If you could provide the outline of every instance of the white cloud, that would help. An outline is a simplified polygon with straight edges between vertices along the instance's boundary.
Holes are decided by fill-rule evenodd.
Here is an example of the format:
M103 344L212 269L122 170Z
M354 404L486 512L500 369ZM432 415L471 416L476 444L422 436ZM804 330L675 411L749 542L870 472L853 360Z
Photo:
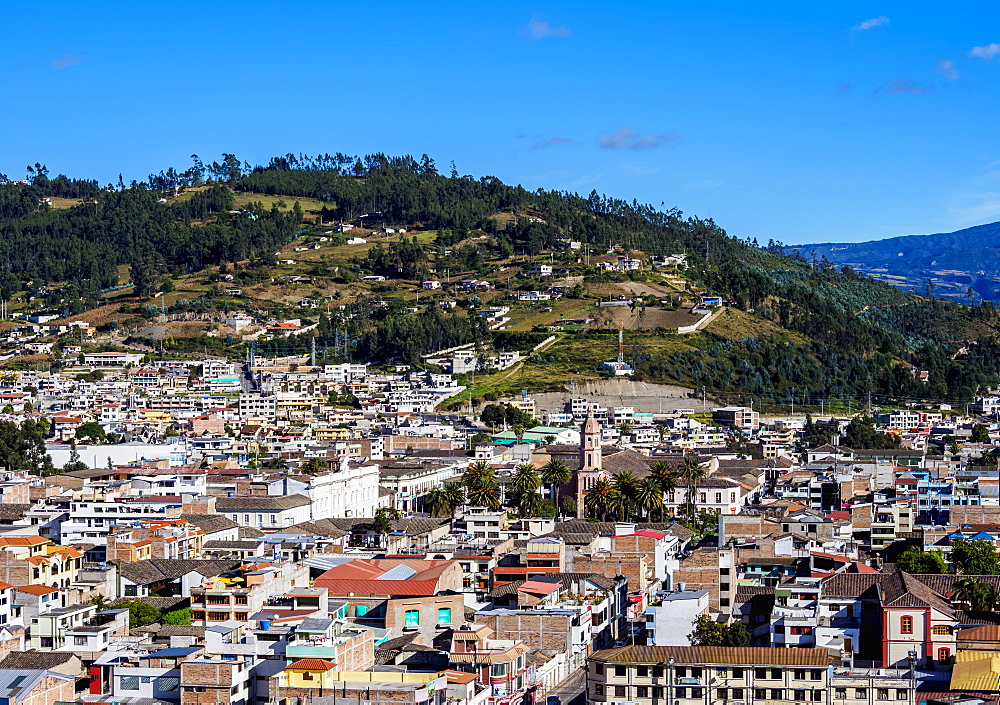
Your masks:
M521 29L521 34L531 40L538 40L551 37L558 37L563 38L571 36L573 33L569 27L564 25L551 25L550 23L533 18L528 22L527 26Z
M970 56L986 60L990 60L1000 54L1000 43L992 43L988 45L974 47L969 51Z
M886 83L876 89L874 93L884 92L893 95L923 95L931 92L928 88L912 80L896 76Z
M555 146L566 145L570 145L574 144L574 140L571 138L556 136L545 139L539 139L533 143L532 147L536 149L543 149Z
M71 54L67 54L62 59L54 60L50 63L49 68L52 70L60 70L70 66L78 65L80 62L79 58Z
M890 24L890 19L886 16L879 16L879 17L868 19L860 23L851 29L858 30L867 30Z
M695 179L687 181L684 185L685 190L690 191L703 191L718 188L724 185L724 180L702 179Z
M950 206L948 211L953 223L962 226L996 221L1000 215L1000 169L996 168L1000 162L994 162L985 166L985 171L952 193Z
M943 59L938 62L934 72L950 81L954 81L959 78L959 74L956 61L951 59Z
M633 126L623 126L610 135L604 135L599 138L599 145L602 149L615 150L625 149L632 150L642 150L655 149L668 144L676 142L681 138L676 131L655 135L651 134L641 135Z
M956 204L949 208L949 213L956 224L979 224L994 221L1000 216L1000 192L965 193L958 199Z

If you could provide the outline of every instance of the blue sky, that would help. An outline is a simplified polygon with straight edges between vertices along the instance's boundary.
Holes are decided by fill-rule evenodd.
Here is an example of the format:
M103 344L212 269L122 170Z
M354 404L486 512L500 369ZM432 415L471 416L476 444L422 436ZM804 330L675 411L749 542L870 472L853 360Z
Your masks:
M227 151L255 164L285 152L429 153L444 170L453 159L461 174L494 175L508 182L587 193L592 189L713 218L734 236L786 242L855 241L906 234L941 232L1000 219L1000 143L996 116L1000 95L1000 6L995 2L710 2L363 2L46 2L9 1L0 4L2 139L0 172L23 177L24 165L40 161L54 173L127 181L170 166L185 168L194 152L208 161Z

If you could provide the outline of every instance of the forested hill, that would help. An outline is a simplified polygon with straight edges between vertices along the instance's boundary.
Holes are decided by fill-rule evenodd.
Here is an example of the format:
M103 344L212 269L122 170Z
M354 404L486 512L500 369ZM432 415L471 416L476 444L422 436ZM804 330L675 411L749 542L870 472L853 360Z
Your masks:
M907 294L846 269L787 255L774 242L765 247L731 237L714 222L617 198L508 186L496 178L440 173L430 158L334 155L287 155L255 168L229 155L207 165L196 157L189 169L160 171L140 183L99 186L93 180L50 177L42 165L34 165L26 183L0 183L0 295L5 299L44 287L55 302L73 301L74 312L103 303L101 291L132 282L131 297L142 300L199 271L232 271L237 286L273 278L277 252L297 238L317 237L322 222L353 222L368 229L391 225L429 234L433 239L406 238L373 245L343 264L318 262L308 274L350 289L350 299L335 322L320 316L317 345L344 360L419 362L421 354L469 341L510 345L510 337L488 330L475 312L478 296L446 314L432 300L415 316L404 299L427 271L465 272L465 276L492 278L498 293L511 285L506 275L543 254L581 281L572 294L582 301L601 298L602 282L648 282L680 300L700 291L724 296L749 324L741 333L708 332L682 339L661 329L631 332L630 357L640 378L791 400L858 395L872 389L884 394L922 398L967 398L995 380L1000 367L993 307L987 301L973 308ZM646 258L685 252L689 266L666 277L648 270L615 274L601 271L568 249L568 241L581 242L592 253L635 253ZM367 274L380 274L398 282L377 292L351 284ZM214 287L203 287L199 307L233 307ZM294 352L304 339L272 343L273 353ZM260 299L253 306L272 315L294 317ZM914 381L912 367L931 370L931 384ZM315 218L305 217L296 199L315 204ZM559 343L587 335L564 332ZM659 305L656 296L646 294L644 305ZM280 200L265 206L266 195Z

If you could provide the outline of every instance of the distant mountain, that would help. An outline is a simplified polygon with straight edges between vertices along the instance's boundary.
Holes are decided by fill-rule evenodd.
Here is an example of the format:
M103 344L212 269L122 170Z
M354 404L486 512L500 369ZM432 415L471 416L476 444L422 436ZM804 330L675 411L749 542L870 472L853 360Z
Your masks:
M932 293L936 296L964 301L1000 299L1000 221L946 233L904 236L859 243L824 243L786 247L787 253L798 253L808 261L825 259L838 265L848 265L859 271L908 291L925 292L929 279L932 283Z

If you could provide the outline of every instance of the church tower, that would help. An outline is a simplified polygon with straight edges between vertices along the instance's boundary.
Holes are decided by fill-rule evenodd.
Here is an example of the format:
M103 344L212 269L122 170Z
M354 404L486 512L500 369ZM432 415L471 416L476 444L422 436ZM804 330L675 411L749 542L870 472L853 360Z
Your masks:
M604 475L602 467L601 426L591 411L583 423L580 430L580 449L579 468L576 479L577 489L577 517L581 519L585 518L584 499L586 493L597 479Z

